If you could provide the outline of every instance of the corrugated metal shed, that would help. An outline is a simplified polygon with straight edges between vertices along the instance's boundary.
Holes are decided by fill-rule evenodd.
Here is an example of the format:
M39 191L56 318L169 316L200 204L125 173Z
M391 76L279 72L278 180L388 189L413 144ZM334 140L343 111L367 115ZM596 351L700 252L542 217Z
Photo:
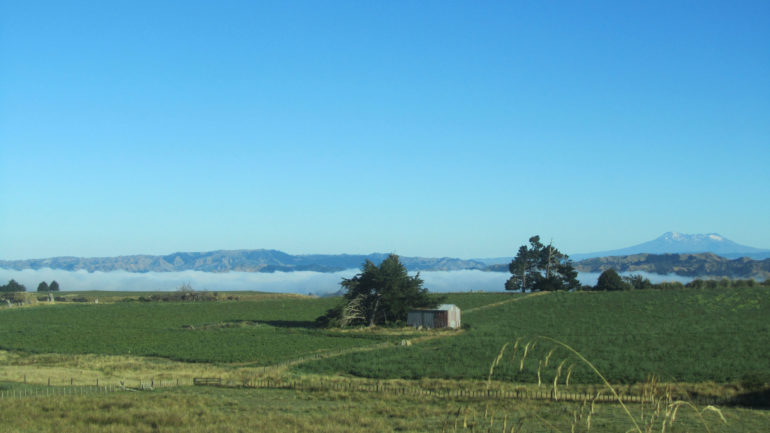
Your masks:
M428 328L450 328L455 329L461 327L461 311L455 304L443 304L435 309L428 309L412 310L408 312L407 324L410 326Z

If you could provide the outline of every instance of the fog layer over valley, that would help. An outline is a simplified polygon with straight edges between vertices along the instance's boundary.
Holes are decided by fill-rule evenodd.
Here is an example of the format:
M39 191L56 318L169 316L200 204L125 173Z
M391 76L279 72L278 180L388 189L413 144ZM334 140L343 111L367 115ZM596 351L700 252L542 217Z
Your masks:
M325 295L340 291L340 280L356 275L360 270L354 269L331 273L307 271L265 273L251 272L235 272L217 273L196 271L135 273L123 271L97 272L54 270L49 268L39 269L12 270L0 268L0 282L4 283L12 279L26 286L27 291L35 291L41 280L49 283L54 280L58 282L63 291L86 290L129 291L172 291L184 284L190 284L194 290L223 291L253 291ZM424 271L419 273L424 282L424 286L433 292L504 291L504 283L510 277L509 273L474 270L461 270L457 271ZM689 282L691 278L672 275L663 275L640 273L655 283L665 281ZM582 284L595 285L598 278L599 273L580 273L578 278Z

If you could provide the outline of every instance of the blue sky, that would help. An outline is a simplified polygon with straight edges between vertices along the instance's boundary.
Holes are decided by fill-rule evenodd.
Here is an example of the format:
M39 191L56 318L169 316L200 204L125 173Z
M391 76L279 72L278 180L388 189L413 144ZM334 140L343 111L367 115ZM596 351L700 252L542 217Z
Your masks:
M97 256L223 249L277 248L293 254L393 252L410 256L494 257L510 255L534 233L551 240L568 254L620 248L649 240L664 232L719 233L739 243L770 249L770 78L770 1L554 2L351 1L347 2L12 2L0 1L0 258L13 259L67 255Z

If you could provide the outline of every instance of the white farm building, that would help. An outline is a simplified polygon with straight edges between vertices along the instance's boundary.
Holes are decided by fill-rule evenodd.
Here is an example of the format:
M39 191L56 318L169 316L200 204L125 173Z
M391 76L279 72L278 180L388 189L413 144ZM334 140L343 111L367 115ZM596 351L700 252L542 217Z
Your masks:
M412 310L408 312L407 323L408 326L428 328L449 328L453 329L460 328L461 324L461 311L455 304L443 304L435 309L426 309Z

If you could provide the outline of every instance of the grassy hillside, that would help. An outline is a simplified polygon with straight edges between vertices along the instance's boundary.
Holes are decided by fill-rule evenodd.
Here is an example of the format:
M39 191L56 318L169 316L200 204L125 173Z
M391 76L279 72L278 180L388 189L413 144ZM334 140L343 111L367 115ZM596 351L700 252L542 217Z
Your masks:
M549 352L558 345L537 336L551 337L571 346L592 362L613 383L643 382L653 373L667 380L694 382L713 381L722 383L760 376L767 381L770 370L770 291L764 288L722 290L642 291L607 293L556 293L522 299L495 307L464 312L463 321L471 330L453 338L439 339L408 347L396 347L372 353L357 353L297 366L301 372L327 374L337 373L378 378L488 378L490 365L505 343L509 344L494 373L497 379L536 383L538 366L542 382L552 382L561 361L563 380L569 366L575 364L570 380L577 383L598 382L598 377L565 348L558 348L545 362ZM536 341L534 349L530 344L523 367L521 361L526 343ZM518 339L517 353L512 349Z

